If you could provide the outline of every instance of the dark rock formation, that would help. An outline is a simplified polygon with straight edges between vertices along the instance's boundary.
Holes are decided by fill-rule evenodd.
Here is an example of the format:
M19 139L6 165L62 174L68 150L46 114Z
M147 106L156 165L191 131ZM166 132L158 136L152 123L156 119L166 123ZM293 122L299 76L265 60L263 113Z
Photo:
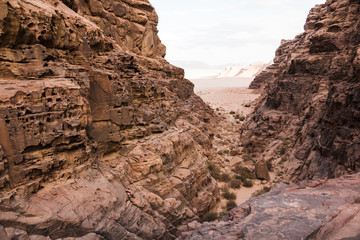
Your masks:
M193 85L183 78L183 70L172 66L163 59L165 48L157 36L157 15L147 0L0 0L0 226L0 239L6 239L16 235L28 239L52 239L72 237L83 239L172 239L178 234L177 227L195 219L213 205L218 194L216 182L208 172L206 158L211 148L208 127L212 120L212 111L193 92Z
M261 161L256 162L255 167L255 173L257 178L263 180L269 181L270 179L269 171L266 164L263 160L259 160Z
M247 151L258 154L258 158L273 162L276 167L275 171L279 178L295 181L307 179L330 178L360 171L360 81L360 17L360 2L349 0L328 0L325 4L319 5L311 10L305 25L305 32L290 41L283 41L276 53L274 64L256 78L251 86L255 88L265 88L264 92L256 108L242 135Z
M232 240L242 239L247 240L258 240L267 239L271 240L306 239L312 240L329 239L343 240L348 239L359 239L360 235L360 173L350 176L345 176L337 179L325 180L319 180L311 182L303 182L298 185L292 185L280 184L269 193L253 198L245 203L234 209L230 213L226 218L219 221L199 225L192 223L188 225L188 230L194 231L184 232L179 239L205 240L219 240L223 239ZM196 230L190 229L197 226Z

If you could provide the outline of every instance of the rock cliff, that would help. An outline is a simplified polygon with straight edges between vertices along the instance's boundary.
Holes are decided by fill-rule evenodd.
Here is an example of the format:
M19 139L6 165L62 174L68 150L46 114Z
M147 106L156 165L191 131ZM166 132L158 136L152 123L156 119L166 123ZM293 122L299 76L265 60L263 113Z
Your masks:
M352 0L329 0L324 4L318 5L310 11L304 27L305 32L297 36L294 40L282 41L281 46L277 49L274 64L258 76L251 85L252 88L263 88L264 90L255 110L243 131L244 146L251 154L256 154L258 159L272 162L276 167L275 171L279 179L286 179L290 181L296 181L308 179L331 178L360 171L360 127L359 123L360 109L360 21L359 17L360 7L360 2Z
M171 239L178 235L177 227L197 218L213 205L218 195L217 184L209 173L206 159L211 153L209 124L213 121L213 112L193 92L193 84L183 78L183 70L170 65L163 59L166 49L157 36L157 15L147 0L0 0L0 239L55 239L72 237L82 239Z

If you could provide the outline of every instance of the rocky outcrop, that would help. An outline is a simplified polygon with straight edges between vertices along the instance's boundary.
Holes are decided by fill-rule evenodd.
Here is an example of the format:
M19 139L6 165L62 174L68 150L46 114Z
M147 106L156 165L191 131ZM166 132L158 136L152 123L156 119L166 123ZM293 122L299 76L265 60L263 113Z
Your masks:
M13 239L14 234L25 239L54 239L71 237L82 239L171 239L178 235L178 227L197 218L213 206L218 195L217 184L209 173L206 160L211 153L208 125L213 121L212 111L193 92L193 84L183 78L183 70L172 66L164 60L165 48L157 36L157 15L147 0L0 0L0 226L0 239Z
M319 180L311 182L303 182L298 185L292 185L280 184L269 193L253 198L245 203L232 210L227 217L221 220L200 225L194 222L188 225L189 232L184 232L179 239L210 239L214 240L221 239L226 239L230 240L235 239L257 240L264 239L276 240L285 239L334 239L338 240L353 239L359 239L360 235L360 200L359 196L360 190L360 174L356 174L351 176L345 176L338 179L324 180Z
M359 1L345 0L329 0L324 4L318 5L310 11L305 26L305 32L290 41L283 41L276 53L274 64L258 77L251 85L255 88L265 88L264 92L242 135L245 149L253 154L257 154L258 159L273 162L278 179L294 181L308 179L331 178L360 171L360 143L359 139L360 129L359 123L360 109L360 60L360 25L359 16L360 6Z
M263 160L262 160L255 163L255 173L257 178L263 180L269 181L270 179L269 171L266 164Z

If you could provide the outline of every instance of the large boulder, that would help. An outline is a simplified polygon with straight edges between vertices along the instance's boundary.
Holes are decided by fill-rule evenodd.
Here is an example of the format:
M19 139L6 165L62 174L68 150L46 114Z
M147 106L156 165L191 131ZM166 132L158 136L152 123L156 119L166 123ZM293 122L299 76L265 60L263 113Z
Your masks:
M255 163L255 173L257 178L263 180L269 181L270 179L269 171L267 167L266 162L264 160L260 160Z

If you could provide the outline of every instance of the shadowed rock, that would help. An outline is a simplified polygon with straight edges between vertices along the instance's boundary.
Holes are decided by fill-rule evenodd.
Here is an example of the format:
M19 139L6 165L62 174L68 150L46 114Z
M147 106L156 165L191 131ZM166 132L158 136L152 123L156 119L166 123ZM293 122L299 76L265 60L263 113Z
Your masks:
M269 181L270 179L270 177L268 169L266 164L265 161L261 160L261 161L256 162L255 167L255 173L257 178L263 180Z
M360 110L360 85L359 80L360 58L359 51L360 38L359 1L341 0L329 0L324 4L318 5L310 11L305 24L305 32L296 36L294 40L283 40L276 52L274 64L270 66L253 81L251 87L264 89L261 99L243 131L244 147L253 154L257 153L257 158L272 162L275 166L275 172L279 179L285 179L295 181L307 179L330 178L360 171L360 142L358 136L360 132L359 118Z

